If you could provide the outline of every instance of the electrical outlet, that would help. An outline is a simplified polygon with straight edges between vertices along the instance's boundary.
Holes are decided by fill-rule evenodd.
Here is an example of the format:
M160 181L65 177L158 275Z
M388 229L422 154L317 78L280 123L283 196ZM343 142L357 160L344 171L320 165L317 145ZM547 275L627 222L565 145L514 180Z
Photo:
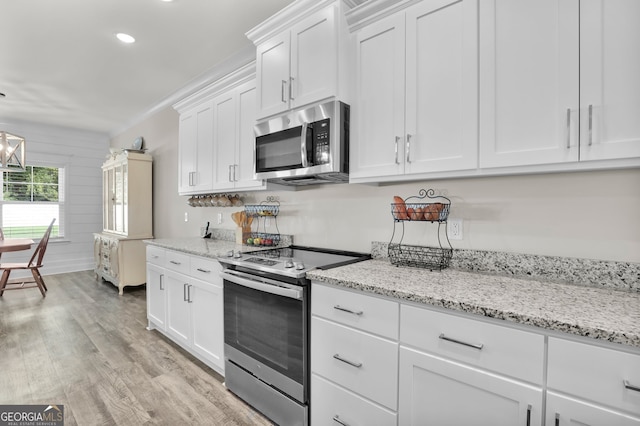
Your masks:
M222 222L222 213L218 213L217 218L217 224L221 224Z
M463 219L449 219L447 223L447 235L450 240L463 240Z

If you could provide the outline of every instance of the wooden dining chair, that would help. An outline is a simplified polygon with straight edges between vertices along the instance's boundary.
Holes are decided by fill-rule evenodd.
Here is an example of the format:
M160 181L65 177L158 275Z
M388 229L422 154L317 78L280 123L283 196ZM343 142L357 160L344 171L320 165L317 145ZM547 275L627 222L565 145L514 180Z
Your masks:
M55 217L48 227L38 245L34 251L28 263L0 263L0 267L3 271L0 281L0 298L6 290L14 290L38 287L44 298L46 295L47 287L38 269L43 266L43 259L45 254L49 239L55 221ZM11 271L16 270L25 270L30 269L33 276L33 281L18 280L14 282L8 282ZM31 285L24 285L26 284L33 284Z

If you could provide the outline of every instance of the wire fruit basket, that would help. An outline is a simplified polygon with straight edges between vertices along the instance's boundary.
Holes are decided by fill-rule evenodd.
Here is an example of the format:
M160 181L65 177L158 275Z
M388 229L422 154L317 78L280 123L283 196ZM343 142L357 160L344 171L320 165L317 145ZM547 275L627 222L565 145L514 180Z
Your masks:
M451 200L444 196L436 195L433 189L426 190L421 189L418 195L403 199L399 197L394 197L394 203L391 203L391 212L394 223L393 233L388 246L388 254L390 261L393 265L400 266L418 267L433 270L441 270L449 267L453 252L446 230L447 220L451 206ZM438 246L434 247L403 244L405 232L405 226L406 222L427 222L434 223L436 227ZM394 242L398 233L399 235L398 241Z

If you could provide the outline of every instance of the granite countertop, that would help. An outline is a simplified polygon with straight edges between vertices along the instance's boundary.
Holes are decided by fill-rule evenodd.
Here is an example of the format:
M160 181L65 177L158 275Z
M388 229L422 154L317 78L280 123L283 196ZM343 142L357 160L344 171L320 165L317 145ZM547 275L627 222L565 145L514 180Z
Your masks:
M388 259L374 259L328 270L317 270L307 273L308 278L330 284L396 298L509 321L631 346L640 349L640 293L636 292L549 282L539 280L461 271L453 269L432 272L424 269L393 266Z
M210 239L190 237L184 238L147 239L143 241L147 244L186 253L215 259L216 257L226 256L229 251L233 250L234 252L239 251L243 252L269 250L277 246L249 246L235 243L235 241L216 239ZM283 247L290 244L288 240L282 239L285 242L276 247Z

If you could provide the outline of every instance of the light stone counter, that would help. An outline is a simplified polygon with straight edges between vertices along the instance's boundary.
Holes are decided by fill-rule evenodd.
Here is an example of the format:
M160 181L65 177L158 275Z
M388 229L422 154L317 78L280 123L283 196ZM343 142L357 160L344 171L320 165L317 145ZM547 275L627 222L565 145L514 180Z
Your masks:
M640 349L640 293L636 292L549 282L544 281L446 269L441 272L422 269L392 266L388 259L375 259L324 271L320 270L309 272L307 278L339 286L396 298L509 321L631 346Z
M143 240L146 244L195 255L211 258L215 258L226 255L230 250L243 252L274 249L274 246L269 247L265 246L261 247L236 244L233 240L217 239L209 239L191 237L187 238L177 238L155 239ZM282 236L280 245L277 247L284 247L290 245L291 241L288 236ZM231 234L231 238L234 239L234 234Z

